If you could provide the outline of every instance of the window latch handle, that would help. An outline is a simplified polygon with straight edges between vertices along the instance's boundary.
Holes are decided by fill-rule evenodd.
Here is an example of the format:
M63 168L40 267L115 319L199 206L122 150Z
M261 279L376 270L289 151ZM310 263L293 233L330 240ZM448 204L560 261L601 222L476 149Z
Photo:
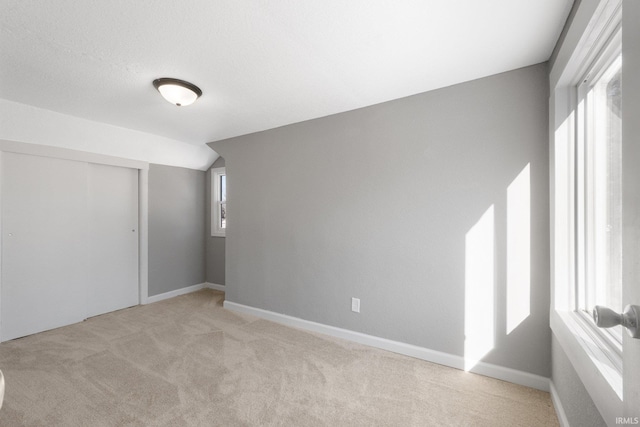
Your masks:
M624 326L627 330L628 334L633 338L640 338L640 306L634 305L627 305L623 313L618 313L604 306L595 306L593 310L593 317L597 326L603 328L608 328L620 325Z

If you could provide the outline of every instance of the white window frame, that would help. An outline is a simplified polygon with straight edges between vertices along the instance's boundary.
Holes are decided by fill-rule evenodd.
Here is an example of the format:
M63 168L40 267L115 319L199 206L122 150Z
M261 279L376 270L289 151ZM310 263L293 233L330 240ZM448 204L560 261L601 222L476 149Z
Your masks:
M220 181L222 176L226 176L226 169L223 167L211 169L211 236L216 237L226 237L226 228L220 228L221 220L220 216L221 212L220 208L222 203L220 200Z
M615 419L622 411L622 358L620 353L612 351L610 340L605 339L587 314L578 310L577 299L576 206L576 139L578 135L576 124L577 90L592 66L605 50L608 43L620 27L622 0L583 0L577 9L550 73L551 95L550 105L551 173L551 247L552 285L550 322L553 332L604 419Z
M622 369L622 335L613 334L611 330L601 329L596 327L591 314L581 309L581 300L589 290L586 281L586 270L590 268L587 260L594 256L581 237L592 238L594 231L591 226L587 226L583 237L576 233L576 292L575 309L582 317L586 327L601 340L601 345L607 349L611 359L621 373ZM577 104L586 99L595 84L616 61L621 56L621 35L620 26L617 25L613 33L599 52L593 63L576 86ZM577 123L575 143L576 143L576 175L585 174L584 170L578 169L579 164L583 163L582 168L587 167L587 163L592 161L591 159L585 160L585 156L592 157L593 141L586 141L593 138L593 113L592 106L587 105L588 109L581 109L575 108ZM588 216L587 212L591 207L586 199L581 199L580 190L588 192L585 188L589 187L583 175L582 179L576 178L576 205L582 204L582 211L576 206L576 230L585 227ZM620 332L623 327L619 326Z

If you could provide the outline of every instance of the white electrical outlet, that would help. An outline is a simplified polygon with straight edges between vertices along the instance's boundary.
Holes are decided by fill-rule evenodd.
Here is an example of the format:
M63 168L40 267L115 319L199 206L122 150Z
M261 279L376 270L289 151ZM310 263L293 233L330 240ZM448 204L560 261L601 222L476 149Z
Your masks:
M352 298L352 304L351 308L353 312L358 313L360 312L360 299L358 298Z

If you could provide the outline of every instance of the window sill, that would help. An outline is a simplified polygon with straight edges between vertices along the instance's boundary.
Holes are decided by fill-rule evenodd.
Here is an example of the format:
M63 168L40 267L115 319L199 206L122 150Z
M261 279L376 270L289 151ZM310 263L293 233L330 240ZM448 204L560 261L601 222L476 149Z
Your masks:
M622 398L623 388L622 371L616 366L622 366L622 361L619 355L612 352L608 352L595 334L589 333L583 319L573 312L553 310L551 314L551 328L591 397L604 419L614 419L622 413Z
M217 233L213 232L215 233L211 233L211 237L226 237L226 233Z

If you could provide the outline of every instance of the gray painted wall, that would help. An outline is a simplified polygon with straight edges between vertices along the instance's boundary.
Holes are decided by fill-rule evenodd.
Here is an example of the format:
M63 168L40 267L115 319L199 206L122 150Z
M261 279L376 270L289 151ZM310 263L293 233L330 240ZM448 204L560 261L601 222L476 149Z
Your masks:
M211 169L208 169L206 176L206 258L206 281L213 284L225 285L225 237L211 236ZM225 162L224 158L220 157L212 164L211 168L225 167Z
M462 356L465 340L465 237L491 205L495 212L494 348L483 358L486 362L550 377L548 171L548 79L546 63L518 70L361 109L209 144L225 158L228 181L228 211L233 219L227 231L226 298L230 301ZM511 334L506 334L506 216L508 187L528 164L531 171L531 265L530 314ZM361 298L361 314L350 312L350 297Z
M174 290L205 282L205 172L183 168L151 164L149 170L149 297Z
M591 427L600 427L606 425L598 410L593 402L575 370L562 348L556 337L552 333L552 380L556 389L557 395L561 402L570 426Z

